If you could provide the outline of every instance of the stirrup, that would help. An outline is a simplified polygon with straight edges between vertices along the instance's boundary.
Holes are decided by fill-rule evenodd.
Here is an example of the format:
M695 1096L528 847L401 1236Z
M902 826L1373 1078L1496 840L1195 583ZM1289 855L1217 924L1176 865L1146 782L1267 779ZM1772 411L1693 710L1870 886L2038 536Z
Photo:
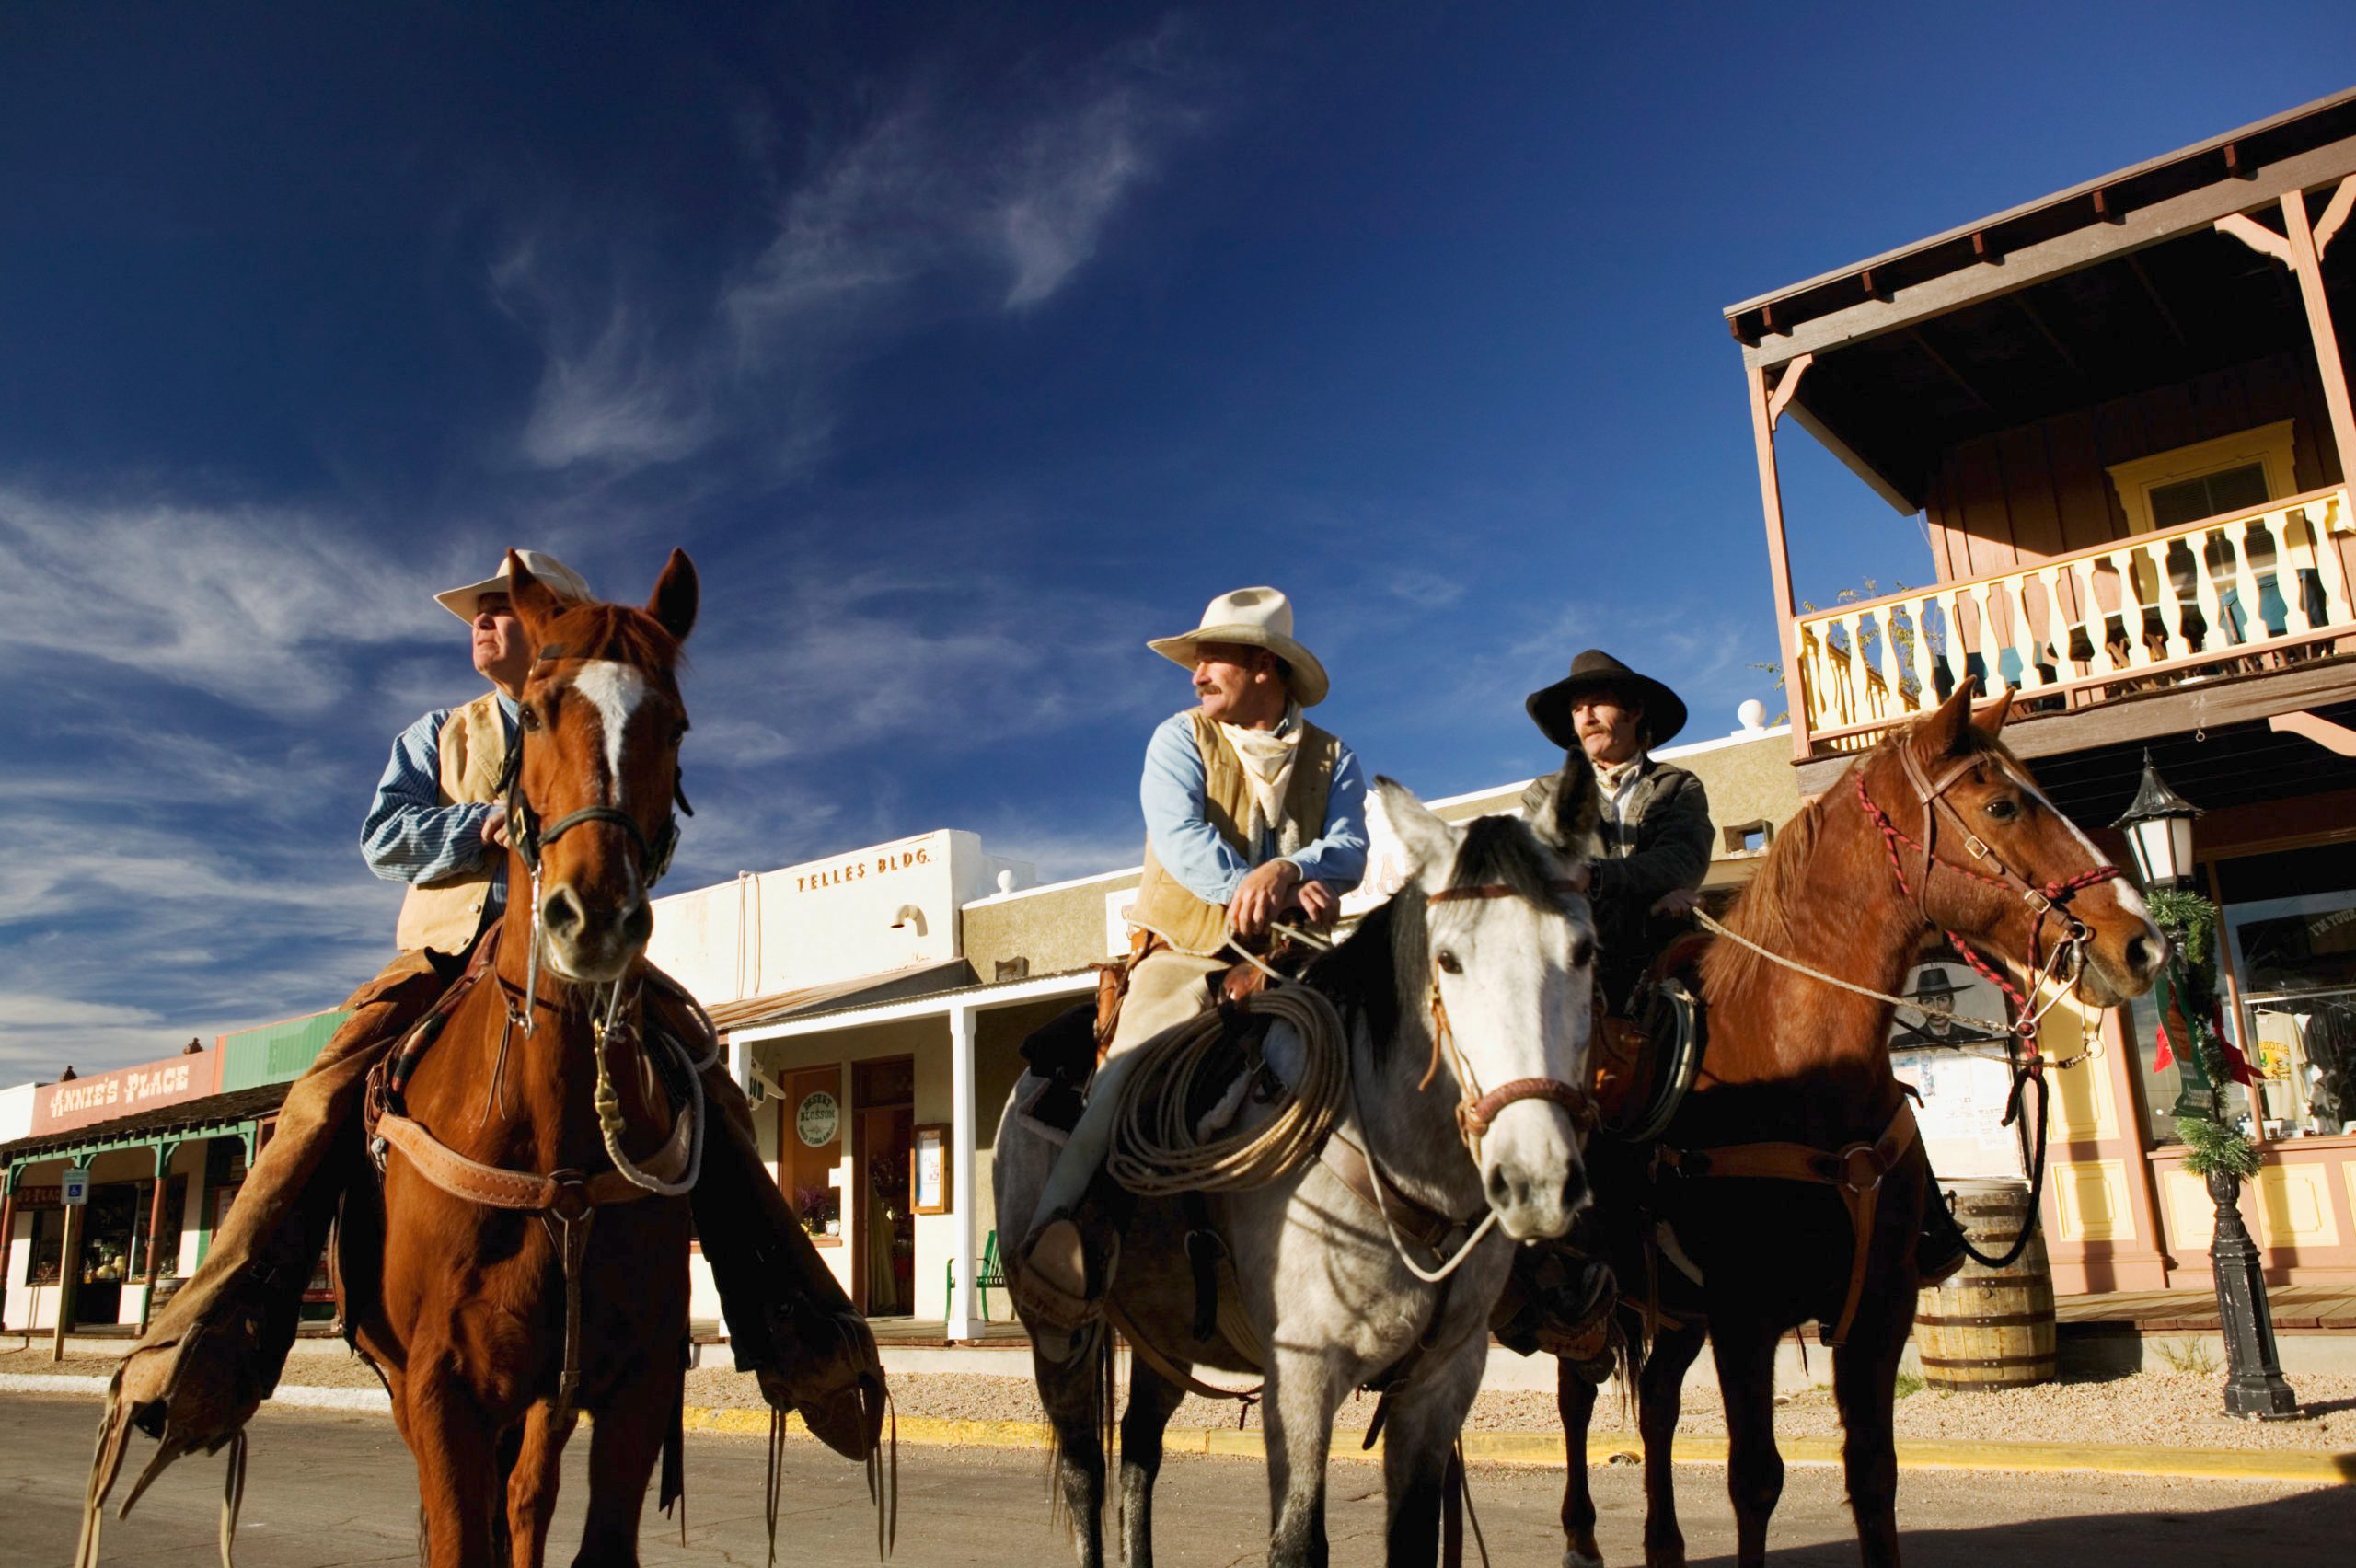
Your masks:
M1083 1332L1103 1319L1104 1299L1117 1268L1120 1237L1107 1229L1104 1260L1101 1269L1091 1266L1088 1231L1076 1217L1066 1216L1052 1219L1034 1231L1017 1252L1014 1266L1009 1269L1008 1289L1023 1321L1077 1339L1085 1338ZM1037 1250L1049 1232L1059 1224L1073 1228L1083 1277L1095 1276L1093 1288L1084 1284L1078 1292L1045 1277L1035 1262Z

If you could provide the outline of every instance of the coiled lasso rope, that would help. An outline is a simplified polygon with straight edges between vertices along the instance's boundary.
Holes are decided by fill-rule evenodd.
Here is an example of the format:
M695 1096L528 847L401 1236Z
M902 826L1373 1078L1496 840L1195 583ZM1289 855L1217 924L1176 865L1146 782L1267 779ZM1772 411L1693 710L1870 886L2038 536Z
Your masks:
M1197 1088L1232 1092L1230 1083L1205 1081L1206 1073L1235 1071L1234 1056L1226 1050L1226 1018L1214 1009L1136 1047L1119 1091L1105 1168L1123 1187L1142 1196L1165 1196L1187 1191L1240 1191L1266 1185L1315 1158L1338 1113L1347 1089L1345 1033L1333 1002L1313 987L1273 978L1268 987L1244 999L1243 1009L1291 1027L1302 1043L1302 1063L1296 1083L1280 1085L1273 1113L1256 1125L1211 1138L1201 1138L1187 1112Z

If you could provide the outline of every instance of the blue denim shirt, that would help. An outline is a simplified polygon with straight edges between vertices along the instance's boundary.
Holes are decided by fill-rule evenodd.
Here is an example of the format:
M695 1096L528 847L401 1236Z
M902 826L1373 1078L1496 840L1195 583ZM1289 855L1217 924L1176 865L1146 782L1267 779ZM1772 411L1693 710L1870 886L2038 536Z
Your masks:
M1239 854L1206 816L1207 774L1195 743L1189 711L1181 711L1160 724L1149 742L1139 795L1154 856L1173 877L1207 904L1229 905L1244 876L1254 867L1277 857L1273 829L1250 859ZM1368 859L1364 778L1353 752L1339 744L1321 836L1289 858L1301 868L1303 880L1326 882L1337 893L1348 892L1361 881Z
M361 851L372 872L381 879L409 883L429 882L491 862L493 875L485 901L485 920L495 920L503 906L506 854L483 843L480 829L494 807L490 802L440 803L439 739L454 707L427 713L398 736L361 833ZM518 705L502 693L499 698L508 746L516 744Z

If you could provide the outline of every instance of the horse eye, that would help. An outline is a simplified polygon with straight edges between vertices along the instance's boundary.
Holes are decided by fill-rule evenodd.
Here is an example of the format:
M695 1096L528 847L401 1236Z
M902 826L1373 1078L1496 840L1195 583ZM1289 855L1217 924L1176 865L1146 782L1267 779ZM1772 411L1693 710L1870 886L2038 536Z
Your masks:
M537 709L527 704L519 706L519 724L521 729L527 732L537 732L541 728L541 722Z
M1568 960L1570 967L1582 970L1589 965L1594 957L1594 943L1583 938L1574 940L1569 950Z
M1436 956L1436 963L1443 972L1451 974L1461 974L1462 971L1461 963L1455 953L1450 950L1442 949Z
M1992 821L2004 822L2014 820L2019 815L2019 806L2010 799L1999 797L1989 801L1982 807L1983 813Z

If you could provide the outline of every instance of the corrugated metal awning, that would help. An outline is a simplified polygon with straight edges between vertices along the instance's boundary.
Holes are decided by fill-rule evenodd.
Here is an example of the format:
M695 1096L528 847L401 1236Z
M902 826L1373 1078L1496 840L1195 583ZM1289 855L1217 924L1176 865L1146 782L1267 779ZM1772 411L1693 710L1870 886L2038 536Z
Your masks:
M724 1034L753 1026L773 1023L806 1011L901 999L968 986L974 983L974 974L964 958L931 962L722 1004L707 1009L713 1022Z

